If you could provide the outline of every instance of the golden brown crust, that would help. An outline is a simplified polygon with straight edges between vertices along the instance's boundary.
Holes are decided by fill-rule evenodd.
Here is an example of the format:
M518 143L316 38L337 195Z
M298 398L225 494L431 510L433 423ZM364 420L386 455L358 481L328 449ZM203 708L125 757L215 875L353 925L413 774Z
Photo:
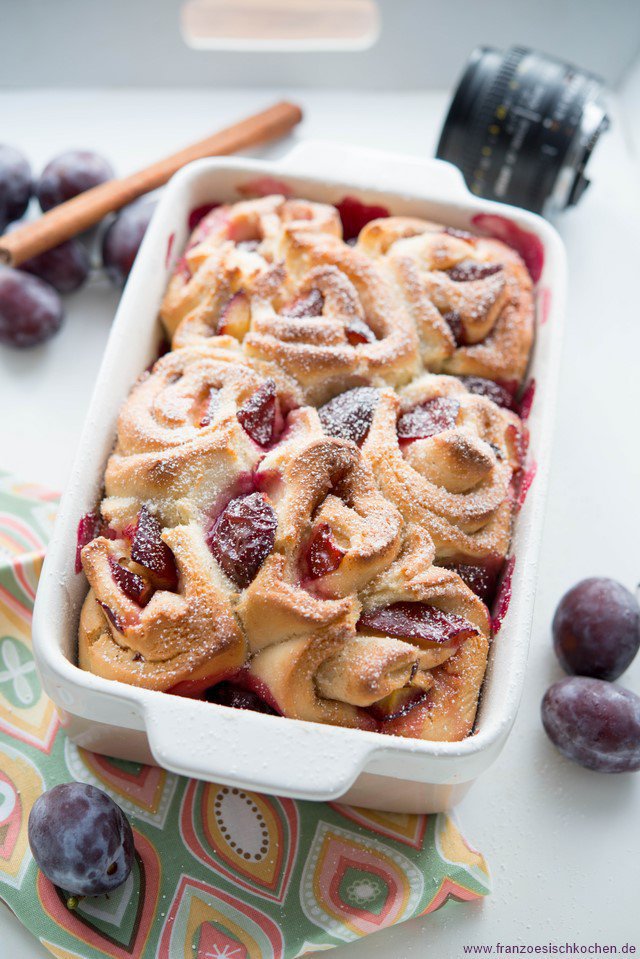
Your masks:
M516 446L522 425L516 415L500 408L485 397L473 394L452 377L426 374L398 393L382 389L362 451L383 492L398 508L406 521L422 525L432 536L436 550L436 559L504 556L509 546L513 508L512 479L520 466ZM433 435L405 442L398 436L398 417L442 399L446 402L444 422L435 425Z
M306 401L318 405L352 386L371 383L397 385L408 382L418 369L418 344L412 321L403 308L387 271L356 250L331 235L301 233L289 234L286 244L285 267L293 287L293 295L255 302L251 328L244 341L245 354L253 361L276 363L301 385ZM310 316L301 311L300 304L315 300L316 305Z
M174 348L193 344L194 339L215 336L221 310L232 294L240 292L265 294L278 288L286 279L282 269L282 242L290 230L325 232L341 237L341 224L334 207L302 200L287 200L282 196L275 195L215 208L203 218L196 228L170 282L161 307L161 318L170 339L175 337ZM188 318L187 326L179 331L179 326Z
M252 658L250 668L251 677L268 689L270 697L282 714L291 718L355 728L366 728L368 724L366 714L361 714L357 707L351 704L321 697L316 686L316 674L323 664L342 648L345 637L349 635L339 625L322 632L316 633L313 637L295 638L265 648Z
M167 354L156 363L151 372L143 374L125 402L119 416L117 445L106 467L105 488L107 497L132 498L138 502L153 501L164 521L170 524L194 517L198 511L212 505L221 492L230 488L240 475L251 472L264 453L242 427L237 418L238 411L265 382L265 378L243 366L210 356L198 350L181 350Z
M144 577L149 572L131 560L130 548L124 540L112 541L99 536L82 550L82 562L90 587L82 612L79 635L80 665L104 677L154 689L167 690L181 682L209 677L212 685L241 668L247 655L245 638L233 612L229 593L198 528L194 526L180 526L163 531L163 540L173 552L179 576L177 592L158 588L143 609L125 594L114 579L112 563L117 563Z
M457 564L505 557L509 545L522 425L516 416L468 389L445 371L518 381L524 372L532 337L531 283L519 257L505 245L413 218L391 217L365 226L355 247L343 243L338 212L331 206L275 196L215 208L199 223L168 287L161 314L174 349L140 377L119 414L117 444L107 464L101 533L82 549L82 564L90 586L79 621L79 664L99 675L153 689L198 693L224 679L250 687L285 716L424 739L458 740L472 731L492 631L487 607L457 574ZM327 436L315 407L361 384L368 386L365 434L346 439Z
M392 270L416 325L420 339L423 363L430 371L479 376L518 384L524 377L533 340L534 312L531 277L519 255L499 240L478 237L414 218L391 217L369 223L360 234L358 245L368 255L382 259Z
M459 645L431 647L423 661L423 668L429 668L432 684L427 699L406 714L383 724L381 732L426 739L454 741L466 737L472 730L486 666L491 627L487 607L460 579L455 572L424 563L431 551L431 545L423 530L410 526L405 548L396 562L372 584L363 600L365 611L399 602L420 602L443 612L460 616L474 627L475 631ZM408 638L407 643L421 643Z

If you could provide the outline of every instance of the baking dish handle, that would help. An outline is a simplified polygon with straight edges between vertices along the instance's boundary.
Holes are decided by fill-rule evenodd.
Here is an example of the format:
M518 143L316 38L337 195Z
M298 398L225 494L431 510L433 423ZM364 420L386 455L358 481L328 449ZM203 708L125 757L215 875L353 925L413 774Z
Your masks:
M346 730L235 709L175 696L162 695L159 702L149 700L145 707L146 728L151 752L157 764L177 774L223 784L292 798L324 801L337 799L350 788L374 750L365 735L355 746L353 736L345 736Z
M460 170L451 163L430 157L416 157L375 149L370 149L321 140L305 140L293 147L278 163L279 170L297 175L317 177L331 181L363 183L364 178L377 192L386 190L397 191L401 181L403 193L421 195L427 187L430 195L437 192L441 201L468 202L472 199ZM330 172L339 170L339 177Z

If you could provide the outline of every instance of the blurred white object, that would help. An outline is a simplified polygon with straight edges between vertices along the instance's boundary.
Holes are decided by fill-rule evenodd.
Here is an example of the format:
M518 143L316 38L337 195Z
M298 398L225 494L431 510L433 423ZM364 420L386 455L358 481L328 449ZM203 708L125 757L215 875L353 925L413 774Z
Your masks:
M106 3L77 0L0 0L0 89L80 87L265 87L291 86L322 89L409 90L449 87L455 82L471 50L480 43L503 49L519 44L557 56L600 75L614 89L637 55L640 32L640 3L636 0L616 0L612 5L598 0L539 0L535 3L515 3L511 0L485 0L480 4L461 0L376 0L381 20L379 39L370 47L353 52L342 48L292 49L256 48L250 53L229 49L194 50L185 43L180 30L181 0L110 0ZM330 0L313 0L324 5Z
M380 23L376 0L185 0L181 15L182 35L188 45L196 49L251 51L285 51L360 50L372 46L378 38Z

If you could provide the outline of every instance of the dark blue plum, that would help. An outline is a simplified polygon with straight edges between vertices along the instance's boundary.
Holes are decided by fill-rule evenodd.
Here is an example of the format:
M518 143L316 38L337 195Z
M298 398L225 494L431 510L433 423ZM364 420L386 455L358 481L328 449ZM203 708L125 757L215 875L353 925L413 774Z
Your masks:
M8 145L0 145L0 233L4 231L8 223L23 216L27 209L32 192L32 178L29 163L20 151Z
M82 150L70 150L56 157L46 165L37 183L35 191L41 207L44 212L114 177L114 172L108 161L95 152Z
M25 261L20 265L20 269L39 277L48 283L61 293L66 294L74 291L83 285L89 276L90 268L90 259L88 251L82 242L76 239L70 239L55 247ZM7 232L11 232L20 227L20 223L13 223Z
M63 308L59 295L53 287L37 277L13 268L0 266L0 343L20 348L30 347L41 343L53 336L60 327L63 319Z
M144 198L124 208L112 222L105 233L102 246L102 257L105 268L111 280L118 286L122 286L127 279L156 205L155 201Z
M570 673L608 680L615 680L627 669L640 648L640 608L633 594L617 581L607 578L595 577L580 581L562 597L554 616L552 628L555 651L564 669Z
M640 770L640 697L622 687L595 678L574 676L566 678L552 685L543 698L541 710L543 726L552 743L568 758L589 769L609 773L618 773Z
M131 827L121 808L104 792L91 785L73 782L56 786L39 797L33 805L28 822L28 839L35 861L45 876L54 884L73 896L94 896L106 893L120 886L130 874L134 857L134 842Z

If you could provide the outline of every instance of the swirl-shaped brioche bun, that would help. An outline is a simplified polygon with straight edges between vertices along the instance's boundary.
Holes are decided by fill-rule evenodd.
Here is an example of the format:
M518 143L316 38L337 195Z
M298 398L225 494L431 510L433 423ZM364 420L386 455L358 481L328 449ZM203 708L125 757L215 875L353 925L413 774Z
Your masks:
M413 217L387 217L367 223L354 244L343 241L339 212L332 206L275 195L214 207L198 224L168 286L160 314L173 349L140 376L120 410L115 447L108 460L100 512L83 524L79 550L89 589L79 620L79 665L99 676L169 693L197 696L293 718L401 736L450 742L472 733L492 635L489 608L509 547L527 432L513 410L513 387L522 381L533 336L532 283L519 256L502 243Z

